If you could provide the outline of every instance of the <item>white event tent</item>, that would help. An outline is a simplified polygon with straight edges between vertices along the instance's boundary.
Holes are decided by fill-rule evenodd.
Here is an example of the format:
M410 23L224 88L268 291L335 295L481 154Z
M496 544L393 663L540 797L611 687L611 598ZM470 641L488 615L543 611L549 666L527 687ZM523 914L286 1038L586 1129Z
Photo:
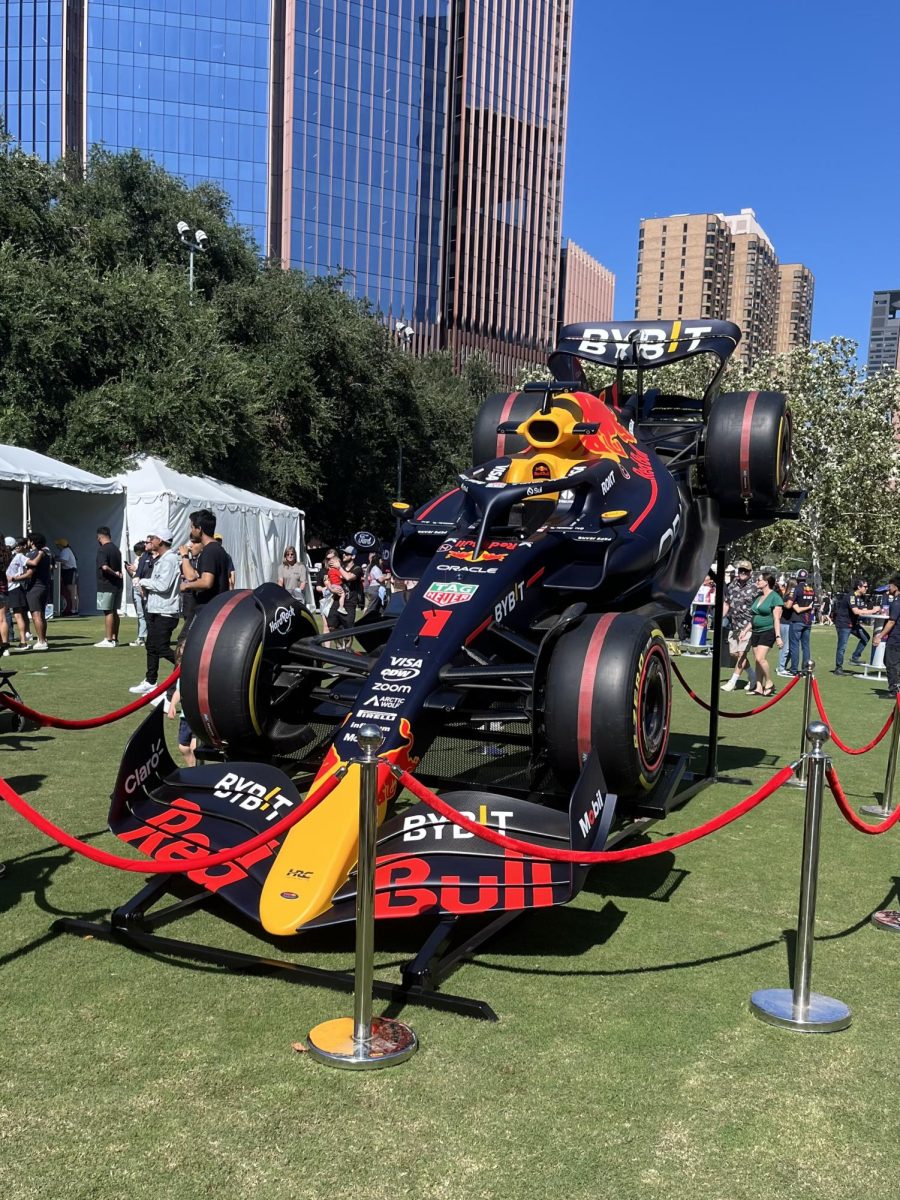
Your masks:
M114 479L106 479L31 450L14 446L0 445L0 534L17 536L31 530L43 533L52 549L56 538L67 538L79 564L80 572L81 612L95 612L93 585L97 526L109 526L114 541L121 541L124 530L124 498L122 485Z
M305 555L304 516L302 511L204 475L188 476L175 471L158 458L147 456L138 459L132 468L116 477L116 481L125 491L125 522L122 543L123 553L159 525L173 530L176 545L187 541L190 512L207 507L217 516L217 533L222 533L223 544L234 561L237 588L253 588L263 582L276 579L285 546L296 546L301 563Z
M113 540L128 557L134 543L144 538L154 525L172 528L177 544L187 540L190 511L209 507L217 516L217 529L236 566L236 586L251 588L277 577L285 546L295 545L300 562L305 561L304 515L301 511L207 476L188 476L172 470L162 460L152 457L139 458L131 469L113 478L104 478L25 448L0 445L0 536L17 535L31 530L43 533L52 549L55 539L66 537L78 561L80 612L95 613L96 529L108 525Z

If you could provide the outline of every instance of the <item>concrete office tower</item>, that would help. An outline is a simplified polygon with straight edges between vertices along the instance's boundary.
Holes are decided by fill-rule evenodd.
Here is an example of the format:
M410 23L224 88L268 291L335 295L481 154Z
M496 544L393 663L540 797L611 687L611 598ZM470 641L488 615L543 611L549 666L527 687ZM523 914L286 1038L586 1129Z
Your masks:
M560 261L559 308L557 331L565 324L593 321L612 321L614 313L615 275L570 239L562 248Z
M808 343L811 323L813 275L799 263L784 269L797 274L802 282L801 313L793 317L794 299L793 273L790 288L780 289L779 265L773 245L757 221L753 209L742 209L739 214L729 215L719 213L681 214L642 220L639 239L635 315L639 319L690 317L724 318L734 321L744 334L737 355L747 364L754 362L762 353L775 351L778 344L780 290L787 308L785 338L790 345Z
M812 272L800 263L779 265L778 304L778 325L776 341L776 353L780 354L788 352L796 347L810 345L815 280Z
M900 370L900 289L874 292L871 321L867 368L870 376L883 369Z
M507 376L523 361L542 361L555 333L572 0L10 0L0 14L0 98L8 127L25 149L52 160L67 150L84 158L93 143L117 152L137 147L192 183L212 178L230 193L236 219L251 228L263 253L313 273L346 270L348 289L369 299L404 339L418 348L450 349L458 359L483 348Z

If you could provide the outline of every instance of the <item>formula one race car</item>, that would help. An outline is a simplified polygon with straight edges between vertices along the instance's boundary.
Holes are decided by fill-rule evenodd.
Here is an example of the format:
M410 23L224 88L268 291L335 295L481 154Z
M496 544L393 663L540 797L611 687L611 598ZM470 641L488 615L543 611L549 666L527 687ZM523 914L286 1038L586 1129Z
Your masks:
M719 394L719 381L741 334L731 322L709 320L568 326L549 364L557 380L486 399L476 420L473 467L439 498L399 515L391 562L395 578L416 581L405 603L354 630L361 653L337 647L302 604L273 584L220 596L196 617L187 637L181 676L182 703L189 723L207 746L203 765L177 771L165 750L159 711L133 737L121 766L110 817L112 831L157 859L172 861L242 843L300 804L301 794L359 756L358 733L370 724L384 736L378 775L380 820L398 790L389 763L442 786L444 799L478 822L543 846L601 849L615 821L632 812L664 811L673 793L673 756L667 754L672 690L666 636L673 636L720 547L749 530L795 512L788 492L792 424L784 396L768 392ZM586 868L504 853L416 803L381 824L376 875L376 916L509 911L564 902L581 888ZM359 769L354 766L322 804L280 838L235 863L187 876L198 887L221 896L275 935L354 919ZM646 372L705 352L716 359L714 376L700 400L643 389ZM587 385L584 362L611 366L616 377L596 395Z

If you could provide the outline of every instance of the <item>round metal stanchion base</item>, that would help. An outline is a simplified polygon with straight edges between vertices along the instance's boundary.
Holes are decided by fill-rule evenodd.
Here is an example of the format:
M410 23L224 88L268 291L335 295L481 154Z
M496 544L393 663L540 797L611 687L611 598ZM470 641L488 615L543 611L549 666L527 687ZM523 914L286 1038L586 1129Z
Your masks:
M850 1009L839 1000L814 993L810 994L808 1007L805 1015L795 1015L792 989L762 989L753 993L750 1002L751 1011L760 1019L771 1024L809 1033L839 1031L849 1026L851 1019Z
M891 815L892 809L887 809L886 807L877 805L863 805L858 808L858 812L861 814L883 818L887 818Z
M364 1042L354 1039L354 1018L346 1017L324 1022L314 1028L307 1036L307 1044L311 1056L324 1064L345 1069L374 1069L398 1064L411 1057L418 1047L416 1035L406 1024L389 1018L373 1017L371 1024L372 1037Z
M871 921L873 925L880 929L891 932L900 933L900 911L894 910L880 910L872 914Z

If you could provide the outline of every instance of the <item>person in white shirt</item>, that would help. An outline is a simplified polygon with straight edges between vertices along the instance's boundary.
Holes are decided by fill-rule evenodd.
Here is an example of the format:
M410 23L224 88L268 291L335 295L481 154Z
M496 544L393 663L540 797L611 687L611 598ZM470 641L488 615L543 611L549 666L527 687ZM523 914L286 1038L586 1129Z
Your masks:
M175 664L175 655L171 642L180 614L181 559L172 549L173 533L169 528L160 528L157 532L148 534L145 540L147 549L156 556L151 576L139 580L133 577L134 564L130 563L125 567L133 578L135 588L140 590L143 599L147 626L146 652L147 664L144 681L128 689L132 693L140 695L153 690L157 685L160 658Z
M13 541L12 557L6 570L8 584L7 607L12 612L19 638L18 650L29 649L28 630L28 608L26 587L29 577L26 552L27 543L24 538ZM12 539L7 539L8 546Z
M77 560L66 538L60 538L55 540L56 552L56 558L60 565L60 585L62 609L60 616L67 616L76 615L77 607L75 596L75 582L77 567Z

